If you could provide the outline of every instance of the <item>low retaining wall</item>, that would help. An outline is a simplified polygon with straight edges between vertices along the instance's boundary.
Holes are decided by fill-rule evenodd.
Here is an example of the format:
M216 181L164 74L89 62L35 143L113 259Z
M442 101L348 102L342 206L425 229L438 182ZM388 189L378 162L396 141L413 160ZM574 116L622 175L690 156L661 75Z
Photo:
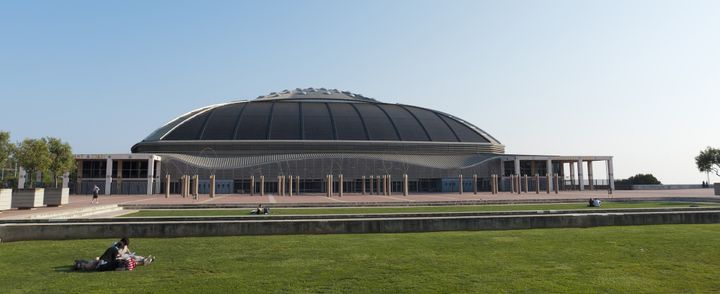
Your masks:
M349 219L279 220L188 221L178 222L134 222L60 223L6 224L0 225L0 241L85 239L94 238L116 238L120 236L139 237L190 237L213 236L259 235L317 234L378 233L391 233L455 231L499 230L545 228L575 228L605 226L720 223L720 211L706 211L702 212L665 212L570 214L511 216L479 216L457 217L417 218Z
M706 188L699 184L676 184L672 185L631 185L631 190L668 190L689 189L701 189Z
M264 207L276 208L333 207L395 207L418 206L443 206L476 205L511 204L536 204L559 203L587 203L589 199L570 198L565 199L519 199L497 200L470 200L448 201L414 201L360 202L310 202L288 203L262 203ZM204 203L182 204L154 204L131 203L127 204L117 204L125 209L132 210L165 209L199 209L222 208L247 208L252 209L257 208L257 203ZM659 197L625 198L611 198L605 194L605 197L597 197L604 201L621 202L654 201L709 202L720 202L720 199L711 196L705 197Z

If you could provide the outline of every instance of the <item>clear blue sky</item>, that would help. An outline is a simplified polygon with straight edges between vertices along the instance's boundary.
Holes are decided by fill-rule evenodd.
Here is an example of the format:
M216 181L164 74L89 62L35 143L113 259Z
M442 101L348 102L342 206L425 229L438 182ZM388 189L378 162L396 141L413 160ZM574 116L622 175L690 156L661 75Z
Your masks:
M127 153L132 145L175 116L201 106L241 98L252 98L269 92L300 87L324 87L348 90L389 102L397 102L438 109L459 116L488 131L506 145L508 153L575 155L615 155L616 177L623 178L638 173L653 173L666 183L698 183L706 177L696 171L693 157L706 146L719 147L720 73L720 1L411 1L0 1L0 128L11 132L13 142L28 137L57 136L71 143L76 153Z

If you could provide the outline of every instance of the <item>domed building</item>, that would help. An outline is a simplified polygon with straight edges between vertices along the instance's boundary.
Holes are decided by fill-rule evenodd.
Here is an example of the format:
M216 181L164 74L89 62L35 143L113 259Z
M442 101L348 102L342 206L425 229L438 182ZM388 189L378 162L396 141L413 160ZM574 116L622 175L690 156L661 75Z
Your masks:
M544 175L561 169L566 160L553 163L546 156L524 160L516 155L505 155L505 146L487 132L453 115L417 106L387 103L349 92L322 88L310 88L274 92L257 98L207 106L181 115L162 126L131 148L132 154L109 156L103 164L80 163L79 176L83 169L108 170L110 180L89 180L103 172L94 173L78 191L83 191L94 184L105 184L107 193L129 193L127 189L148 193L161 193L167 185L161 185L169 174L171 193L181 190L178 178L184 175L197 175L201 194L210 190L210 176L214 174L216 193L286 193L291 184L296 193L326 193L328 189L350 193L376 193L380 191L445 192L459 190L461 175L465 191L490 189L490 175L535 174ZM80 161L97 161L98 155L77 155ZM132 180L149 178L145 186Z

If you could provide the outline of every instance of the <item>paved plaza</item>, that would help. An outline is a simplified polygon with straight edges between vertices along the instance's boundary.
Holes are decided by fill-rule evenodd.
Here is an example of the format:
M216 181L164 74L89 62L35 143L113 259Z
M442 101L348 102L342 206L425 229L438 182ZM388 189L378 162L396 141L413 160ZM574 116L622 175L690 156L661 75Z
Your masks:
M713 196L713 189L687 189L683 190L649 190L615 191L611 196L605 191L564 191L557 194L533 193L512 194L507 192L494 195L488 192L459 194L453 193L416 194L407 196L397 193L389 196L377 195L346 194L341 197L336 195L332 197L328 197L322 194L291 196L280 196L268 194L263 196L251 196L243 194L224 194L211 198L207 195L199 195L198 200L191 197L184 198L177 195L172 195L168 198L161 194L151 195L122 195L100 196L100 205L146 204L150 205L227 204L251 204L278 205L298 203L315 204L319 207L331 203L335 206L340 203L345 203L349 206L354 206L358 203L386 203L390 206L405 202L434 202L493 201L513 203L517 201L534 200L545 200L554 201L568 199L578 199L599 198L608 200L613 199L639 199L637 200L691 198L712 201L720 200L719 196ZM31 210L12 210L0 212L0 219L15 219L65 211L69 211L98 206L91 203L91 195L72 195L70 199L70 203L61 207L44 207Z

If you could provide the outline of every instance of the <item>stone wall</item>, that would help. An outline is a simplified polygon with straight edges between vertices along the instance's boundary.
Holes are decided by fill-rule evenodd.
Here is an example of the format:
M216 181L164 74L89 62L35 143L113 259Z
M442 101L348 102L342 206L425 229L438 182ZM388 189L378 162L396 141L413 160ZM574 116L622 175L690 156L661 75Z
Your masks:
M701 189L706 188L699 184L675 184L673 185L633 185L631 186L631 190L668 190L689 189Z
M345 219L273 220L235 220L159 221L143 221L75 223L64 222L58 223L12 223L0 224L0 241L86 239L92 238L145 237L190 237L213 236L263 235L314 234L385 233L453 231L498 230L548 228L577 228L603 226L720 223L720 211L675 211L673 212L642 212L534 215L504 216L500 215L488 216L410 218Z

